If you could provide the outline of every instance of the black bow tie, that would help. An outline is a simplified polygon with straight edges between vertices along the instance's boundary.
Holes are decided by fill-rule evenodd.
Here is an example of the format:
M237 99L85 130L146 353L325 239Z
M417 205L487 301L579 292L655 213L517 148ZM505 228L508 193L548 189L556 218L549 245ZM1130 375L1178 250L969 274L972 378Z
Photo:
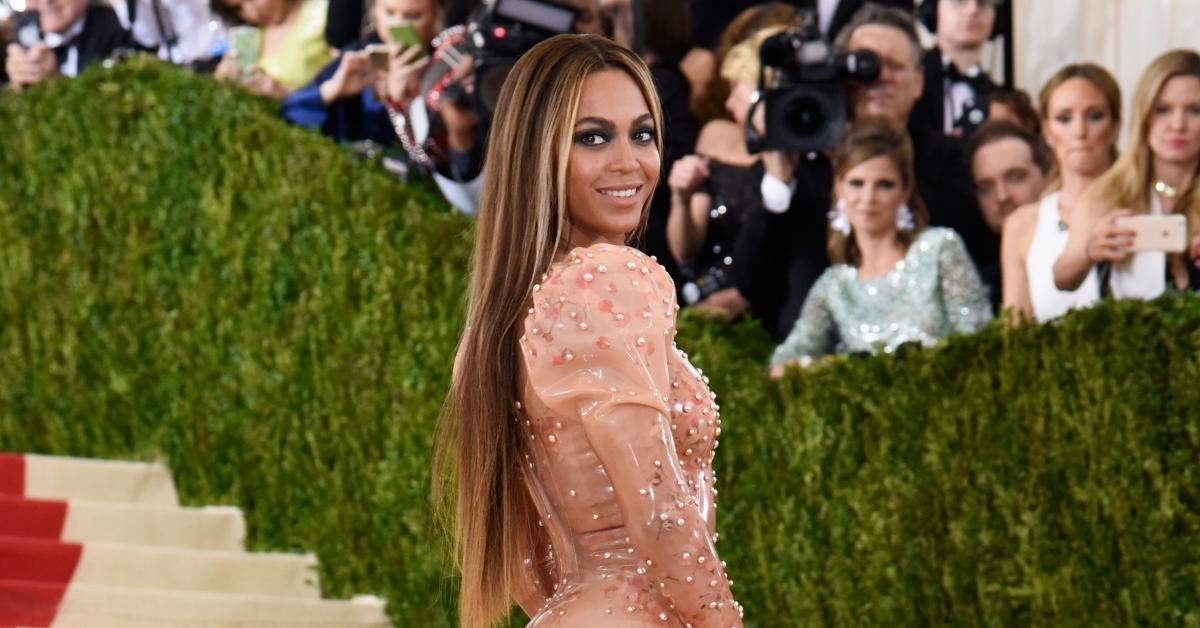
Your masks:
M953 83L966 83L974 87L982 78L985 74L976 68L973 76L967 73L961 72L954 63L951 62L944 65L944 75L946 79Z

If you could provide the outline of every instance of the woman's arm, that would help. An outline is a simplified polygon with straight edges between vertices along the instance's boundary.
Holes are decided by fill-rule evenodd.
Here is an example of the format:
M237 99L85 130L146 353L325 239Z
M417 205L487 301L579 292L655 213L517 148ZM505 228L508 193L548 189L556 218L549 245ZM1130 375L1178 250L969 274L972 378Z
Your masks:
M1095 263L1124 261L1129 255L1135 233L1129 230L1117 228L1115 221L1121 217L1130 216L1133 212L1126 210L1119 210L1090 190L1080 200L1075 212L1075 217L1070 227L1067 245L1053 267L1055 285L1059 290L1070 291L1078 289Z
M1029 280L1026 269L1026 262L1037 219L1038 205L1032 204L1018 209L1004 222L1001 245L1002 307L1008 310L1014 322L1035 318L1029 291Z
M814 358L832 353L836 346L838 335L837 325L828 301L828 293L832 285L833 277L830 268L819 278L807 296L800 315L785 341L776 347L771 358L771 378L776 379L782 377L786 364L797 363L802 365Z
M994 319L986 285L985 287L961 237L951 229L943 229L944 233L939 253L939 277L943 308L951 329L958 333L973 333Z
M708 213L711 207L711 196L697 191L698 187L709 178L709 158L693 155L688 155L676 161L668 179L670 190L671 205L667 225L667 238L669 249L677 262L684 262L692 259L702 246L706 236Z

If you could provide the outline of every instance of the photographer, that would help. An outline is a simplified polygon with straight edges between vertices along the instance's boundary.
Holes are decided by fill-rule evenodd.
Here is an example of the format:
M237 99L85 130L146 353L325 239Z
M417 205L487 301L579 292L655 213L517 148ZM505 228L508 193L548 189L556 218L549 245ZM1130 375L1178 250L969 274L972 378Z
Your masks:
M376 0L369 17L375 31L367 39L347 45L336 60L324 68L310 84L287 97L282 104L282 117L294 124L315 129L339 141L369 140L384 147L392 146L397 140L384 100L399 104L410 99L418 90L421 73L429 64L428 49L440 26L441 10L436 0ZM396 39L410 31L419 39L420 45L410 45Z
M89 4L88 0L42 0L38 5L38 10L19 14L14 18L15 42L6 46L5 70L13 88L18 90L60 76L74 77L93 61L101 60L119 49L135 49L134 42L128 31L122 28L113 9L105 5Z
M999 256L998 239L983 220L960 144L937 131L910 123L909 116L922 88L921 51L911 16L901 10L869 5L860 10L838 37L837 50L867 50L878 56L882 70L876 80L866 83L850 81L845 90L852 119L883 117L908 127L916 158L916 189L928 206L931 225L950 227L962 237L977 268L994 264ZM770 150L762 154L766 173L761 184L761 206L748 211L735 250L737 286L774 338L781 339L791 330L812 284L828 265L824 240L834 178L830 162L825 152L815 151L802 155L796 151ZM766 139L781 131L767 126Z
M483 152L487 131L488 105L497 95L506 66L527 47L555 33L553 28L523 30L525 26L501 15L504 2L496 2L464 28L465 32L482 34L479 38L464 37L461 45L451 46L453 60L438 62L447 55L435 54L431 70L450 77L450 82L436 80L438 109L431 112L427 106L430 94L414 99L412 114L419 118L424 116L445 129L447 159L433 171L433 178L445 198L461 212L473 215L478 211L478 200L482 188ZM575 9L572 27L564 30L580 34L602 34L604 25L604 15L597 0L569 0L547 3L531 0L530 6L523 6L524 20L548 19L553 22L561 19L563 6ZM506 37L488 39L496 30L499 25ZM472 39L485 39L482 48ZM476 84L485 72L484 84ZM491 19L500 19L496 24L488 24Z
M989 108L989 97L998 88L980 65L985 42L997 34L997 5L1003 0L924 0L920 10L921 21L936 34L936 46L925 55L925 81L922 95L915 108L913 118L919 123L958 137L966 138L987 119Z

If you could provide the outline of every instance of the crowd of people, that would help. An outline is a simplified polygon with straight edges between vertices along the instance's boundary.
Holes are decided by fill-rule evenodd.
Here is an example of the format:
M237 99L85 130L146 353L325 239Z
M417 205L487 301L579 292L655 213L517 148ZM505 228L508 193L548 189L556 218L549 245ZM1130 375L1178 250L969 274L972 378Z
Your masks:
M663 263L675 280L680 301L726 321L752 314L780 344L772 359L773 374L835 353L886 351L977 329L1002 312L1043 322L1107 297L1154 298L1166 292L1200 290L1200 57L1195 50L1167 51L1147 68L1132 94L1132 111L1124 118L1120 85L1104 67L1086 63L1063 66L1033 98L1021 90L999 84L980 66L986 42L1006 30L999 0L814 0L787 2L676 0L569 0L574 32L606 35L642 56L654 76L665 117L662 174L639 246ZM282 118L345 143L368 143L402 156L404 172L428 174L460 212L477 214L489 125L489 98L508 49L490 39L516 36L486 21L491 3L475 0L114 0L111 6L80 0L28 0L21 12L0 13L4 57L0 80L14 90L78 72L90 64L124 50L151 52L279 101ZM804 151L760 147L747 139L769 134L760 103L776 74L759 57L763 42L806 25L816 27L838 52L870 51L880 59L877 79L844 81L848 125L841 139L826 150ZM1150 236L1144 216L1184 217L1183 249ZM923 49L917 24L934 34L935 46ZM1122 150L1117 145L1123 119L1130 129ZM1175 223L1159 221L1152 228L1170 231Z

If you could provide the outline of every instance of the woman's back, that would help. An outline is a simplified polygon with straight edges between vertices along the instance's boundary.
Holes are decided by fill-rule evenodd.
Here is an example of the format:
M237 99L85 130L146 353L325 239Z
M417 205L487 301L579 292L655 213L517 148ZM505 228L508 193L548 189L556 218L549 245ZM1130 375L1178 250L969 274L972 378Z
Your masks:
M644 254L625 247L601 245L573 250L562 262L554 264L534 293L521 340L520 405L517 415L526 440L526 480L536 503L544 538L526 564L551 564L542 574L554 580L529 583L547 599L541 608L526 608L536 626L584 622L639 625L732 624L738 612L715 547L712 460L720 430L719 411L703 377L674 346L676 302L674 288L662 267Z

